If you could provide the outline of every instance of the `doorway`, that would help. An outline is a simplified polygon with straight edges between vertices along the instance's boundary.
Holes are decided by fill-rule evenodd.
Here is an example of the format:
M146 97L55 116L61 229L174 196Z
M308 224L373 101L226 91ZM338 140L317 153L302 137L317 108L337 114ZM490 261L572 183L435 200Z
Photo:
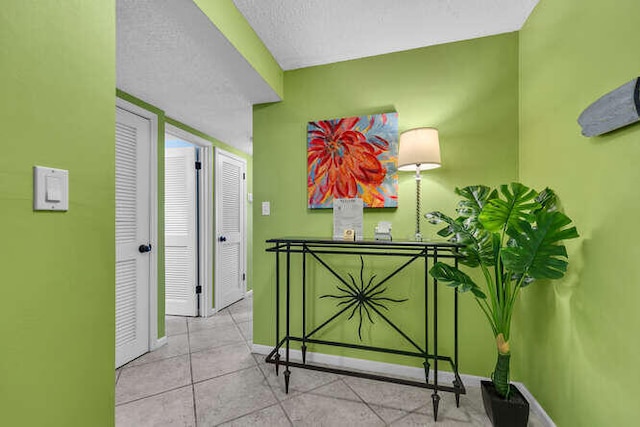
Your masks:
M215 182L216 206L216 269L215 304L218 311L243 298L246 294L246 160L216 147L216 178Z
M211 143L177 127L167 124L165 136L165 314L176 316L197 316L206 317L213 314L212 303L212 240L211 236L212 208L212 154Z
M155 250L157 241L157 169L152 159L156 159L157 116L121 99L116 100L115 164L116 179L115 186L115 229L116 273L115 312L116 334L115 340L116 368L157 347L157 259Z
M201 285L199 279L199 256L198 237L199 223L198 206L199 188L198 184L199 164L199 148L165 133L165 306L165 314L176 316L197 316L199 308L197 298Z

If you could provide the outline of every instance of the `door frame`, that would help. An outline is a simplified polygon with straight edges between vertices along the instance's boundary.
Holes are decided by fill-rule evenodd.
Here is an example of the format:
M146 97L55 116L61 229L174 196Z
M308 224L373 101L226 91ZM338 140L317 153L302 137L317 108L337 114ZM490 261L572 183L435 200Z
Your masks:
M150 205L150 214L149 221L150 231L149 235L152 248L158 248L158 136L158 116L154 113L136 105L119 97L116 97L116 107L124 110L150 121L150 138L151 140L149 154L150 163L149 165ZM158 261L157 250L152 250L149 254L150 258L148 311L149 315L149 333L148 342L150 351L162 346L166 341L166 331L164 337L158 337Z
M203 288L199 298L199 317L208 317L216 312L212 307L213 293L213 260L214 256L213 243L213 144L205 139L166 122L165 132L179 138L200 148L200 160L202 167L198 183L201 191L198 196L199 214L200 221L199 228L199 266L200 284Z
M243 217L242 230L243 253L242 254L243 270L241 273L245 273L245 278L242 282L242 287L243 299L246 294L247 282L246 278L247 264L247 182L246 178L247 168L247 160L239 156L215 146L215 163L217 167L217 159L220 154L223 154L240 162L243 164L243 170L245 177L242 181L241 200L243 201L242 206ZM220 311L220 287L215 287L215 303L216 311ZM216 214L215 223L215 240L219 235L219 219ZM216 282L219 282L219 269L216 269L215 274ZM216 194L215 203L216 201L216 209L219 202ZM215 255L217 259L218 254L216 251ZM216 170L216 178L218 176Z

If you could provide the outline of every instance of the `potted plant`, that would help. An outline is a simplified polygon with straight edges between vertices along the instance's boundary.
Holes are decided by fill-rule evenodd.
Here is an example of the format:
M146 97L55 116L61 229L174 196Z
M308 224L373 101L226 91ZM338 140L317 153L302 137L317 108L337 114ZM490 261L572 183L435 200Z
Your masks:
M431 276L461 292L470 292L489 322L495 338L498 352L496 365L492 375L492 382L482 381L482 390L485 409L494 426L526 426L529 412L528 402L510 382L509 372L510 358L510 335L512 314L520 291L537 280L559 279L565 274L567 267L567 253L562 241L578 237L576 227L569 227L572 220L557 209L555 193L548 188L539 193L519 183L512 183L493 190L486 186L471 186L454 190L462 198L457 207L458 218L453 219L440 212L432 212L425 215L432 224L446 223L446 227L437 234L464 245L459 251L461 264L481 270L484 284L480 286L466 273L445 263L437 262L429 271Z

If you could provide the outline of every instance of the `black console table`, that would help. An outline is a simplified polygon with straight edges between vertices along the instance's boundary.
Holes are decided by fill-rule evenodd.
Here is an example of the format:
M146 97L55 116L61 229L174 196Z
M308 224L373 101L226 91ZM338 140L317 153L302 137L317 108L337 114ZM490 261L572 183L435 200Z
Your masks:
M276 374L280 365L284 366L285 392L289 389L290 367L315 370L420 387L433 390L432 399L435 420L437 421L440 391L455 393L456 405L459 406L459 396L467 393L458 372L458 294L454 291L454 357L438 354L438 282L428 278L429 260L435 262L442 258L449 258L457 266L459 257L457 253L458 245L447 242L346 241L304 238L274 238L266 241L269 246L265 251L275 253L276 272L275 283L276 312L275 347L266 358L266 362L275 364ZM415 357L423 362L425 377L424 382L316 365L306 362L307 344L324 345ZM424 310L425 336L417 339L411 337L394 324L384 312L385 304L407 301L386 297L381 287L389 285L392 278L413 263L422 263L424 267ZM414 350L410 351L318 339L318 332L340 318L353 317L357 310L359 312L361 328L363 318L379 317L408 342ZM337 301L336 313L316 327L310 328L307 324L307 264L310 260L316 262L337 279L336 294L321 296ZM379 257L402 257L401 264L384 278L363 280L364 256ZM351 275L342 276L329 265L325 258L332 255L360 255L360 284ZM290 334L291 306L291 286L302 286L302 336L294 336ZM280 314L281 308L281 255L285 258L284 289L285 295L285 333L281 336ZM448 363L455 378L451 385L438 383L438 362ZM290 342L301 342L302 363L290 360ZM301 263L302 273L300 281L292 279L291 271L293 254ZM433 380L429 381L429 371L433 362ZM432 348L429 348L429 332L433 333ZM432 285L432 300L429 306L429 289ZM284 361L279 353L284 348ZM428 325L430 313L432 324ZM404 285L396 282L395 287Z

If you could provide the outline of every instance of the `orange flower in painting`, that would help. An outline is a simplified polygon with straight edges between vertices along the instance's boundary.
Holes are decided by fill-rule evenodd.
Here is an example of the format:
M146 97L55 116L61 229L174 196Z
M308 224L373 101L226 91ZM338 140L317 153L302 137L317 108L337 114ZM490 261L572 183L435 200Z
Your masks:
M353 198L359 195L364 199L365 204L372 207L384 205L384 197L376 188L382 183L388 171L376 157L389 148L389 142L382 138L377 136L368 141L364 133L355 128L360 118L354 117L345 119L311 122L309 130L308 157L308 177L309 201L311 206L320 206L330 198ZM372 119L370 126L374 125Z

